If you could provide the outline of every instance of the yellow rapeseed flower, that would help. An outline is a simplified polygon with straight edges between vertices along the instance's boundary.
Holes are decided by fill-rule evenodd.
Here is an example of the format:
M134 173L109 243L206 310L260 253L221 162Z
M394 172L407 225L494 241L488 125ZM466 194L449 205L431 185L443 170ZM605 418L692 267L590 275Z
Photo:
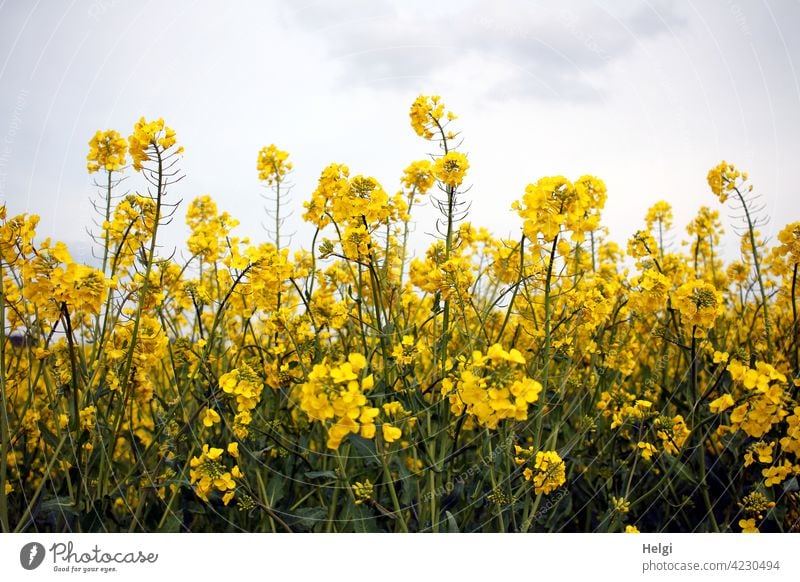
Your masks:
M87 155L87 168L89 173L93 173L103 169L109 172L120 170L125 166L126 162L127 142L116 130L107 130L105 131L97 131L89 143L89 152Z

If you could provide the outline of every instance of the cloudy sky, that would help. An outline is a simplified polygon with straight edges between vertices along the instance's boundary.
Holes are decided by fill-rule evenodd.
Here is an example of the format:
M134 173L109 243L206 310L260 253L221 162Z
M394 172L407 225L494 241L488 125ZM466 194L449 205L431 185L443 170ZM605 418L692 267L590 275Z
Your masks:
M795 30L800 21L800 1L599 1L471 0L451 1L390 0L235 2L128 2L109 0L58 2L0 0L0 198L12 213L27 212L41 215L40 233L78 245L91 221L92 183L84 168L88 141L96 129L115 128L126 136L140 116L165 118L187 150L181 164L187 177L169 196L185 201L206 193L241 221L240 233L265 238L255 160L260 147L271 142L292 153L293 206L298 210L285 229L295 232L295 245L309 245L309 231L299 221L300 205L312 191L322 168L332 162L349 164L352 172L374 176L392 193L406 164L432 151L409 127L408 108L417 94L440 94L454 112L472 167L468 177L473 222L502 235L516 235L520 223L508 208L529 183L544 175L563 174L574 179L587 172L605 179L610 194L604 216L613 238L623 243L639 226L648 206L662 198L674 204L678 235L700 206L716 204L706 185L707 170L723 158L747 169L773 220L763 231L773 236L784 223L800 219L800 181L795 174L800 153L800 39ZM426 246L436 214L428 207L417 215L416 248ZM182 213L162 239L167 246L179 245L185 230ZM132 190L142 185L135 176L125 183Z

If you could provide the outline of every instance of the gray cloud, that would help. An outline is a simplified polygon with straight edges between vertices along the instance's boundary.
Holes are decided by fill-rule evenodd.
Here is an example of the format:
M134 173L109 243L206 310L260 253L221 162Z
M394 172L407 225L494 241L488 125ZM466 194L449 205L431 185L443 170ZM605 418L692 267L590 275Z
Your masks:
M419 80L434 77L446 68L468 59L492 59L507 71L507 78L487 83L486 94L530 96L543 99L591 100L601 98L604 91L586 78L633 50L638 44L664 34L674 34L686 26L687 20L674 2L663 0L647 3L613 2L600 4L582 0L556 4L524 0L501 2L482 0L463 2L384 2L355 1L344 5L319 1L307 3L295 10L286 12L287 21L323 41L334 59L341 63L341 83L386 86L393 89L418 86Z

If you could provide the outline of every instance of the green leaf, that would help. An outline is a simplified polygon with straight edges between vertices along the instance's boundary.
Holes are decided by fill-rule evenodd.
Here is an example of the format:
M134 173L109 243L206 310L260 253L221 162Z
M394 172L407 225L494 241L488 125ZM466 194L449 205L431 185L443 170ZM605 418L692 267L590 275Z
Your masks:
M402 484L400 491L400 498L399 498L401 505L406 506L412 505L414 500L414 490L409 484L413 482L413 477L405 463L401 461L399 457L394 457L391 467L398 473L398 477L397 481Z
M327 518L327 511L321 507L306 507L295 510L292 520L295 526L305 529L311 529L316 525L326 520Z
M676 473L683 479L695 486L699 486L699 482L689 470L685 464L680 460L675 458L670 455L661 455L662 461L669 467L668 471Z
M360 436L351 434L349 437L349 441L360 459L364 461L368 465L374 465L378 466L381 464L377 454L374 441L366 439Z
M178 515L174 511L170 511L170 514L166 518L162 526L158 530L159 532L164 533L178 533L181 531L182 521Z
M269 478L266 489L268 505L272 507L284 497L285 493L283 479L277 475L273 475Z
M365 505L359 505L354 508L351 521L356 532L363 533L377 533L379 530L374 516Z

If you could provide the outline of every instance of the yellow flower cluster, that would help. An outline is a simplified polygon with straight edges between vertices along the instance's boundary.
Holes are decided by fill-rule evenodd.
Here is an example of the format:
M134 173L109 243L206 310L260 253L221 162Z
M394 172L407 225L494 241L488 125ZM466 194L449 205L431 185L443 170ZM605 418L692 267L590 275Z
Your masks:
M797 265L800 261L800 222L795 222L789 224L780 231L777 237L781 244L775 250L777 255L785 258L785 261L788 266Z
M226 240L232 228L238 225L238 221L234 219L226 212L218 214L216 203L207 194L193 200L190 204L186 214L186 222L191 231L187 241L187 247L193 255L201 256L206 262L212 262L218 259L224 251Z
M796 406L793 411L793 414L786 419L787 425L785 436L779 440L783 451L793 454L800 461L800 406Z
M748 177L747 173L741 173L732 165L723 160L720 164L710 170L707 177L708 184L712 191L719 199L721 203L725 203L730 193L737 187L736 182L740 177L742 181L747 181Z
M523 448L515 444L515 463L519 466L529 464L533 467L526 467L523 472L524 479L533 483L535 495L548 494L565 484L566 478L565 463L556 451L539 451L534 454L534 447Z
M433 172L436 178L443 183L452 188L456 188L461 185L466 174L469 164L465 155L456 151L452 151L436 159L433 170Z
M714 400L709 404L710 411L715 414L718 414L732 407L736 403L731 395L726 393L722 395Z
M356 482L351 486L355 500L355 504L359 505L371 499L374 491L374 486L368 479L363 482Z
M108 292L109 283L99 270L74 262L63 243L58 243L52 248L45 246L46 242L39 251L36 258L25 265L22 270L24 281L22 296L27 299L49 298L41 313L52 324L62 316L62 310L66 310L79 322L91 315L98 315Z
M258 178L270 186L274 184L282 182L285 177L292 169L292 163L288 161L289 154L285 151L279 150L274 143L262 148L258 153L257 164Z
M766 434L772 426L778 423L789 414L784 408L786 377L770 365L764 362L757 362L755 369L750 368L739 361L734 359L728 364L727 369L734 383L741 386L745 389L743 402L734 408L730 417L732 431L740 428L752 437L759 438ZM716 401L716 409L721 409L720 403ZM722 401L727 404L732 398Z
M785 459L782 464L766 468L762 470L762 475L765 479L763 484L767 487L769 487L783 483L789 476L800 474L800 466L794 466L789 460Z
M338 164L331 164L322 171L317 187L313 193L310 200L304 202L303 205L306 211L303 215L304 220L313 224L319 228L323 228L331 222L330 205L332 200L345 197L349 189L349 169L346 165Z
M636 259L644 259L652 256L658 249L658 244L652 235L648 230L639 230L628 241L627 251L630 256Z
M584 239L585 234L599 227L600 213L605 204L606 196L606 187L602 181L589 175L580 177L574 184L562 176L545 177L527 186L521 203L515 202L513 207L523 220L523 232L531 241L537 241L540 235L547 241L552 241L563 231L571 231L573 241L579 242Z
M445 258L444 243L437 242L428 249L425 259L416 258L412 260L409 272L411 282L423 291L430 293L439 293L443 299L457 299L461 301L467 301L474 281L474 274L471 260L457 252L452 252L449 259Z
M613 496L611 498L611 506L612 510L618 513L623 514L627 514L630 510L630 502L624 498L620 498Z
M499 422L505 419L527 420L529 405L537 401L542 388L540 383L524 375L526 360L518 350L514 349L507 351L499 344L493 344L485 354L477 350L473 352L470 361L464 363L465 368L457 378L447 378L443 381L441 393L449 398L452 412L457 415L468 414L481 425L491 429L497 428Z
M133 132L128 139L128 147L135 170L141 171L145 162L152 160L150 148L154 148L152 154L158 156L176 144L176 136L175 131L165 125L163 118L149 122L143 117L135 123ZM184 150L180 146L174 153L180 153Z
M156 218L156 203L148 197L131 194L122 199L115 207L110 221L105 221L103 227L105 234L108 239L113 251L113 271L131 266L146 242L152 235Z
M739 505L748 515L752 515L759 520L763 518L763 514L771 509L776 505L774 501L769 501L762 492L754 491L742 498L742 499Z
M721 293L717 291L713 285L701 280L695 280L684 283L672 295L673 305L679 312L684 326L694 330L695 337L704 337L707 330L713 327L717 317L724 313L724 301Z
M656 434L661 441L662 447L665 452L672 455L678 455L686 442L691 432L686 425L682 415L677 415L672 418L664 416L657 418L654 423L657 430Z
M216 424L221 423L221 418L218 412L211 408L207 408L202 416L202 422L205 427L212 427Z
M707 240L713 237L713 242L716 243L719 241L719 233L721 230L721 224L719 221L719 211L710 209L709 207L703 206L698 211L697 215L687 226L687 230L688 234L693 235L702 240Z
M190 461L190 469L189 474L191 483L194 487L198 497L208 502L210 494L217 492L222 493L222 500L225 506L235 497L236 479L242 479L243 475L238 465L234 465L230 470L225 466L222 456L224 452L221 448L210 447L204 443L201 455L192 457Z
M662 229L664 232L672 227L673 215L671 206L667 201L659 201L647 210L645 220L648 228L650 231Z
M419 95L412 105L410 111L411 125L418 136L431 140L436 133L443 134L446 123L456 119L456 115L446 109L439 95L429 96Z
M747 467L755 463L756 461L762 464L771 464L773 461L773 453L775 445L775 441L767 443L763 441L759 441L749 446L744 457L744 466Z
M341 239L342 250L345 257L357 261L368 261L370 254L373 250L373 243L371 235L364 225L348 225L345 229Z
M113 172L121 169L126 165L127 142L116 130L107 130L105 131L97 131L89 143L89 152L87 155L87 168L89 173L93 173L103 169L108 172Z
M263 382L247 363L242 363L237 368L226 373L219 377L219 386L225 394L234 397L236 404L236 413L233 420L233 430L237 437L243 439L248 435L248 428L252 421L252 412L260 401L263 388Z
M622 390L618 390L611 392L607 391L603 391L597 404L597 408L602 411L603 416L611 418L610 428L614 429L630 422L639 421L649 418L654 414L652 410L652 402L644 399L637 399L634 394L629 393Z
M402 179L402 183L405 188L411 190L419 194L424 194L428 192L436 182L436 176L434 173L433 164L427 160L412 162L404 171Z
M372 239L374 229L400 219L406 213L407 205L400 193L390 198L381 185L373 177L357 176L350 178L348 166L332 164L323 171L311 200L304 203L306 210L303 218L321 229L332 223L337 226L344 255L348 258L356 260L370 259L379 249ZM329 249L325 254L333 253L333 244L329 243Z
M380 409L370 406L364 393L372 389L374 382L372 374L361 377L366 367L366 360L362 354L351 353L346 360L337 365L317 364L308 375L308 380L300 388L300 407L311 420L325 424L327 428L327 448L337 449L346 435L360 433L365 438L372 439L376 433L375 421ZM327 425L328 421L333 421L333 425ZM390 438L394 434L390 431Z
M413 336L408 335L404 335L400 343L393 348L392 355L398 365L403 367L412 365L419 351L418 342L415 341Z
M663 309L667 304L671 283L668 277L659 272L655 269L645 269L640 276L634 277L631 281L631 286L635 291L631 293L630 299L632 308L640 312L648 314L654 313Z

